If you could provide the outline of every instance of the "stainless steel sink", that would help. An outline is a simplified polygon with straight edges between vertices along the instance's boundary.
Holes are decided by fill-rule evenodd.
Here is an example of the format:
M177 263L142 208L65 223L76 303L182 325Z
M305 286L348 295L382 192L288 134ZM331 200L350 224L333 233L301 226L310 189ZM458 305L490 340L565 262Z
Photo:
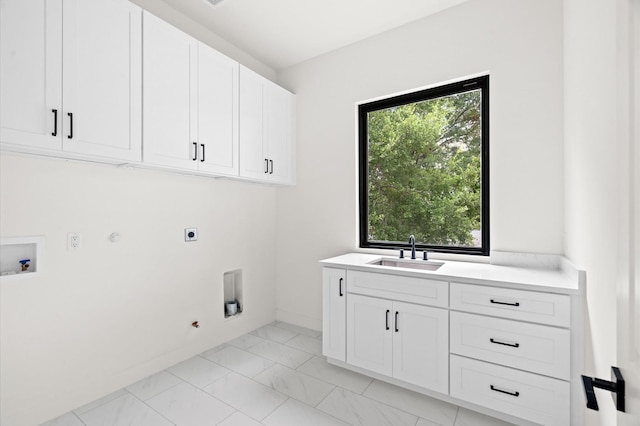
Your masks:
M384 266L400 268L418 269L420 270L435 271L439 269L445 262L428 261L416 260L415 261L411 260L398 259L382 258L369 264Z

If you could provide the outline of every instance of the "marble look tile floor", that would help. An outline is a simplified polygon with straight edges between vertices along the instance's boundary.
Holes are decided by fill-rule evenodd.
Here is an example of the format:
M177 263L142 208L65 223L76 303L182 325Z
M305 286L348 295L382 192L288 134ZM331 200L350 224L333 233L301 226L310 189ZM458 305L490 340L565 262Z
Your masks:
M48 422L41 426L211 426L316 426L325 425L388 426L508 426L505 422L489 417L328 364L321 354L321 332L277 321L167 369Z

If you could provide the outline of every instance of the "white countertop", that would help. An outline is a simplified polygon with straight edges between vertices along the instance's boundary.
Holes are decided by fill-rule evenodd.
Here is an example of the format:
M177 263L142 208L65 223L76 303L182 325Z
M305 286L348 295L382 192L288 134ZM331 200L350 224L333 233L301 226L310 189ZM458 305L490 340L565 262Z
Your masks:
M558 268L550 269L525 267L454 261L437 261L445 263L435 271L419 270L408 268L384 266L371 264L383 258L388 259L400 259L387 256L359 253L349 253L339 256L319 261L324 266L371 272L426 278L467 283L491 285L496 286L507 285L512 288L518 288L555 293L572 294L578 294L583 292L585 275L583 271L579 271L563 258ZM421 262L421 260L410 260L410 262Z

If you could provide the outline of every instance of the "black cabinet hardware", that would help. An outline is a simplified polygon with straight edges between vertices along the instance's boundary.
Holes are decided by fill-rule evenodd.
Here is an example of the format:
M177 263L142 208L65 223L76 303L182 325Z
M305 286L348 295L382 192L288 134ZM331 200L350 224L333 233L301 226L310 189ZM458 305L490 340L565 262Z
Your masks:
M57 116L58 110L56 109L52 109L52 111L54 115L54 129L52 133L52 136L57 136Z
M340 278L339 281L339 295L341 298L344 294L343 293L343 278Z
M398 332L399 331L398 324L398 317L399 313L397 310L395 313L395 332Z
M611 367L611 373L612 381L607 381L602 379L582 376L583 383L587 400L587 408L598 411L599 409L594 388L598 388L610 391L615 404L618 411L625 412L625 381L618 367Z
M268 159L265 158L265 169L264 173L267 174L269 171L269 163Z
M274 163L273 160L269 160L270 166L270 173L268 174L273 174L273 167Z
M200 144L202 149L202 157L200 161L203 162L205 161L205 146L204 144Z
M499 341L492 338L490 338L490 342L494 344L497 344L517 348L520 346L519 343L508 343Z
M501 393L510 395L515 397L519 397L520 393L516 391L517 392L511 392L503 390L493 386L494 385L490 385L490 389L493 391Z
M67 116L68 114L70 125L70 131L68 136L68 139L72 139L73 137L73 113L68 113Z
M386 310L386 330L389 330L390 329L389 324L389 316L390 310Z
M493 304L505 305L509 306L513 306L517 307L521 305L520 304L519 302L512 303L506 302L500 302L493 299L490 299L490 302Z
M195 161L197 160L197 153L198 151L197 146L197 142L193 142L194 148L194 152L192 160Z

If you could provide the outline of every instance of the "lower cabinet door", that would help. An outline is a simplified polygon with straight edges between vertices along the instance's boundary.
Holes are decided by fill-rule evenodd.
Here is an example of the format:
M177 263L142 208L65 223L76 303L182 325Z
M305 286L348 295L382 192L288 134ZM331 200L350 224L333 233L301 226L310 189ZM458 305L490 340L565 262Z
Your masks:
M388 376L392 376L392 320L393 303L387 300L353 294L348 294L347 301L347 363Z
M449 326L448 321L448 310L400 302L393 302L393 374L394 378L445 394L448 392L448 360L449 356L448 341Z
M570 424L570 386L568 382L458 356L451 355L450 386L450 396L537 423L549 426L565 426Z
M330 268L323 268L323 336L322 352L326 357L335 359L345 362L346 356L346 270Z

